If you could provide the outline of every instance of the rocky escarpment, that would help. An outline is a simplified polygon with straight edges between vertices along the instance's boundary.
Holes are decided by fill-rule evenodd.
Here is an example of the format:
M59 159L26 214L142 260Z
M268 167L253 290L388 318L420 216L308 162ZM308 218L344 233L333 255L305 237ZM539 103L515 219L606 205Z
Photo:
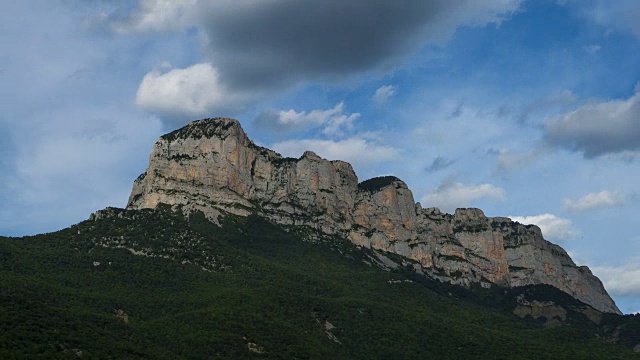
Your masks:
M344 236L357 245L398 254L418 262L419 271L439 280L464 286L479 283L487 287L494 285L511 287L535 284L549 284L604 312L620 313L599 280L585 267L577 267L563 249L544 240L539 227L523 225L506 218L487 218L480 209L459 209L453 214L442 213L436 208L422 208L404 182L392 176L371 179L360 183L349 163L324 160L312 152L306 152L299 158L286 158L249 140L237 120L217 118L197 121L161 137L154 145L147 170L135 181L128 205L130 209L153 208L162 203L182 208L187 211L199 210L215 223L220 215L228 213L244 216L257 213L280 225L307 227L329 234Z
M312 152L305 152L300 159L285 158L268 149L257 146L249 140L237 121L228 119L208 119L191 123L185 127L163 136L155 143L149 161L149 169L135 181L128 208L152 208L161 203L184 206L187 210L198 209L213 221L223 212L241 215L246 215L259 209L262 214L279 223L289 225L308 225L327 233L343 231L350 227L349 221L354 205L357 186L357 178L350 164L340 161L326 161Z

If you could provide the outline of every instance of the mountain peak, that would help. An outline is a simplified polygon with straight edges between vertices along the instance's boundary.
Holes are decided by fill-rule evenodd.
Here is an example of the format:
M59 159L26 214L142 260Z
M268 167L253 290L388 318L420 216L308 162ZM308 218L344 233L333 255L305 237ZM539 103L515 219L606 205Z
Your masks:
M308 150L303 153L302 158L305 158L313 160L323 160L321 157L314 152L309 150Z
M307 229L302 232L326 234L347 239L357 245L401 256L419 272L439 281L467 287L472 285L513 287L541 284L551 285L602 312L621 313L596 276L575 265L562 248L545 240L538 227L521 225L506 218L489 218L479 209L457 209L454 215L442 213L436 208L422 208L414 199L412 192L403 181L394 176L377 177L358 183L358 178L349 164L341 161L329 161L308 150L299 158L284 158L274 151L257 146L248 138L237 119L213 118L193 122L160 138L154 146L147 171L135 181L128 205L130 209L154 208L163 203L187 212L200 211L212 222L218 223L220 217L229 214L244 216L256 214L290 229Z
M239 121L231 118L215 117L217 118L207 118L191 122L185 126L162 136L160 138L171 142L177 139L185 139L189 138L198 139L205 138L209 139L215 136L221 137L225 137L229 135L235 135L241 137L247 137Z
M380 177L375 177L364 181L358 184L358 189L365 191L374 192L379 191L385 187L390 186L409 189L405 182L398 178L394 176L382 176Z

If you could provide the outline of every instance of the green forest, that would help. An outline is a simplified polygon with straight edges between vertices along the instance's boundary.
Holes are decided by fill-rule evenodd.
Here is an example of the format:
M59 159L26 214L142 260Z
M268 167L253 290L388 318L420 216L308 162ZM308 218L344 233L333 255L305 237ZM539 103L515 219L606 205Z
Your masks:
M515 296L525 290L535 297L569 305L577 301L553 288L540 286L527 289L466 289L442 284L415 273L410 265L388 270L376 265L372 251L358 247L342 239L316 235L313 241L282 229L255 215L244 218L227 216L219 227L197 213L187 217L166 208L133 211L111 208L88 220L57 232L22 238L0 238L0 359L445 359L640 359L631 349L640 337L640 319L630 316L607 315L599 326L579 314L571 313L564 325L550 329L531 317L522 319L512 314Z

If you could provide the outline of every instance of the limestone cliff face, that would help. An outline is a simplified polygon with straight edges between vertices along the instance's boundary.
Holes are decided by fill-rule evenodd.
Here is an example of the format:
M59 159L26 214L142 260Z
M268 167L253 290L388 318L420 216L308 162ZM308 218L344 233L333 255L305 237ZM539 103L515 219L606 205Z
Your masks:
M419 270L436 279L465 287L477 282L487 287L496 285L512 287L533 284L552 285L603 312L620 313L599 280L585 267L577 267L562 248L544 240L539 228L514 222L507 218L487 218L480 209L457 209L454 215L442 213L436 208L421 208L404 182L394 177L374 178L358 184L357 177L349 163L324 160L312 152L306 152L298 159L284 157L268 149L257 146L248 139L237 120L217 118L197 121L161 137L154 145L147 170L135 181L128 205L130 209L153 208L162 203L180 207L187 211L199 210L216 223L221 214L229 213L243 216L258 213L281 225L307 226L322 232L346 237L357 245L398 254L415 261Z
M358 180L349 163L324 160L312 152L305 152L300 159L285 158L270 150L257 146L250 141L236 120L228 119L206 119L191 123L185 127L163 136L155 143L150 157L148 170L136 180L128 204L129 208L153 208L160 203L183 206L186 210L200 210L214 222L222 212L240 215L246 215L259 209L262 214L279 223L290 225L307 225L330 234L349 228L351 224L344 219L351 218Z
M352 241L361 245L386 250L394 243L407 243L411 240L416 222L415 203L411 192L403 181L394 177L384 177L371 179L360 184L356 196L356 201L353 213L353 220L355 227L350 234Z
M526 226L503 218L495 218L492 223L492 227L503 234L505 241L505 257L509 265L509 281L511 286L519 286L542 283L552 285L559 289L588 304L601 304L594 308L608 312L620 312L613 302L604 301L609 297L600 280L592 274L587 266L576 266L564 249L543 239L542 233L538 227L530 225Z

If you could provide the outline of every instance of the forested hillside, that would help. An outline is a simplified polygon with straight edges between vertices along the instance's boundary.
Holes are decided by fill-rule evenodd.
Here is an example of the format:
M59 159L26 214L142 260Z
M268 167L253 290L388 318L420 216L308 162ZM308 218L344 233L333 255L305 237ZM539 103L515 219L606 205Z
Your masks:
M517 317L511 313L518 290L569 305L573 299L550 287L503 290L480 289L469 290L432 281L404 268L412 266L391 254L378 254L341 240L319 235L309 242L256 216L226 218L220 228L196 214L189 219L161 207L157 210L127 211L113 208L89 220L58 232L23 238L0 238L0 358L109 358L204 359L216 358L323 359L427 358L444 359L619 359L640 358L631 349L638 336L638 323L633 318L607 314L599 327L580 314L570 311L562 326L544 327L545 321ZM617 335L617 344L610 343Z

